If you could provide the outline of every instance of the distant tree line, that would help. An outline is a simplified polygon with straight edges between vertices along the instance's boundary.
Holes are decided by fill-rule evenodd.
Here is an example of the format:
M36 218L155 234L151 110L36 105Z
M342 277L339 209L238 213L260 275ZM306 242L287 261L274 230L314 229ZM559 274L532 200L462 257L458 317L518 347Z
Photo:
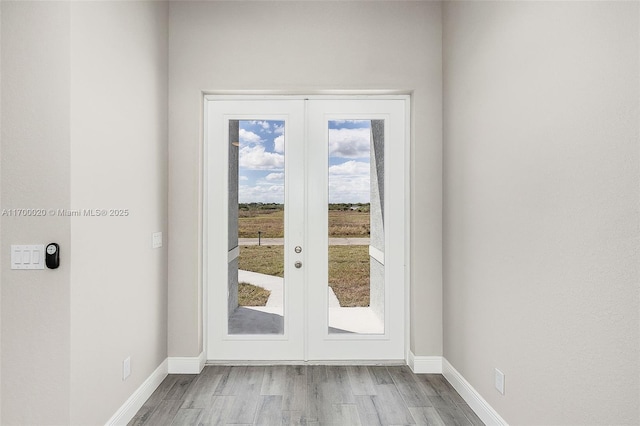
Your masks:
M283 210L284 208L283 204L271 203L254 202L252 203L239 203L238 210L247 211L274 211ZM332 211L347 211L370 212L370 203L330 203L328 208Z

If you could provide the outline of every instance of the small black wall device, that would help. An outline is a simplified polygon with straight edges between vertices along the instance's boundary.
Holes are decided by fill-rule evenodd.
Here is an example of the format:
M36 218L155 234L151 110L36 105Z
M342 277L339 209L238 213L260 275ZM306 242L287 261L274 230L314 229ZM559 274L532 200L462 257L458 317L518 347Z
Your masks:
M59 267L59 245L55 243L51 243L46 246L46 250L45 258L46 266L50 269L55 269Z

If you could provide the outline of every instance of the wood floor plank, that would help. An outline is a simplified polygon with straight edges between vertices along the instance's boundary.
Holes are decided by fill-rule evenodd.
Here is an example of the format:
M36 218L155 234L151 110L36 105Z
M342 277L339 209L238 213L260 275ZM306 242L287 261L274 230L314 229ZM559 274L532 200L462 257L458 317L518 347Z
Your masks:
M437 385L435 386L437 391L442 395L446 395L453 400L458 404L463 404L467 403L464 400L447 380L444 376L440 375L430 375L428 380Z
M432 407L409 407L409 411L410 411L417 425L442 426L446 426L444 422L437 412L436 408Z
M355 404L333 404L332 411L331 424L335 425L352 426L361 426L362 424L359 417L357 408Z
M349 379L352 393L355 395L375 395L376 391L374 382L368 367L366 366L349 366L347 369Z
M446 395L439 395L437 396L429 396L428 398L431 403L433 407L440 408L455 408L456 406L455 402L449 397Z
M383 366L369 366L369 370L372 375L374 380L377 385L386 384L393 384L393 381L387 369L387 367Z
M382 424L385 425L416 424L395 385L389 384L387 385L377 385L377 395L371 396L373 402Z
M355 403L354 397L351 386L347 369L345 366L328 366L327 369L328 387L333 388L337 399L333 401L334 403L351 404Z
M185 375L176 375L177 379L175 383L164 397L164 400L181 400L188 389L197 377L197 375L193 374Z
M160 425L170 425L177 413L183 401L176 399L170 400L163 400L151 414L142 425L147 425L151 426Z
M261 389L261 395L283 395L286 389L286 371L287 367L283 365L279 365L277 366L271 366L265 369L263 381Z
M309 421L326 422L331 416L330 412L332 403L331 399L331 395L326 395L327 383L312 383L307 385L307 393L306 416Z
M237 391L238 392L236 400L227 418L227 423L232 424L249 424L253 423L260 399L260 393L265 371L265 367L261 366L251 366L244 369L244 375L236 378L238 382Z
M414 376L416 380L425 395L430 396L438 396L440 395L437 389L433 387L432 383L428 379L429 375L425 374L418 374Z
M187 409L181 407L177 412L171 424L173 426L191 426L198 425L200 418L202 414L203 410L198 408L196 409L191 408Z
M432 405L427 396L422 390L422 388L416 380L415 376L407 366L394 366L392 367L388 367L387 369L398 389L408 407L430 407Z
M270 426L282 424L283 420L282 405L282 395L262 395L260 397L254 420L254 424L258 426Z
M445 425L482 426L482 422L442 375L415 375L407 367L361 366L278 366L207 366L200 375L169 375L161 384L129 423L130 426L183 425L211 426L216 425L304 425L308 426L339 425L391 426L396 425Z
M307 369L308 383L322 383L328 381L327 372L327 366L323 365L310 365Z
M458 408L462 411L472 424L474 426L484 426L484 423L471 408L470 406L465 403L463 404L457 404Z
M308 425L309 423L307 419L306 415L304 411L297 411L299 410L294 411L284 410L282 413L282 426L299 426Z
M182 408L205 408L209 406L222 377L221 375L216 375L211 374L207 375L199 375L197 379L193 381L190 387L188 388L183 397L183 403Z
M287 366L286 373L286 383L283 395L283 402L282 409L286 411L298 411L305 412L307 401L307 372L305 366Z
M229 369L223 374L221 375L221 379L217 388L216 387L215 395L237 395L241 384L240 378L244 376L247 368L246 366L238 366Z
M378 412L372 399L372 396L368 395L355 395L356 406L362 424L369 426L381 426L382 424Z
M206 426L221 426L227 424L227 419L236 400L236 396L222 395L218 396L214 396L211 401L211 405L204 410L199 425Z
M472 425L468 418L464 414L461 410L456 407L454 408L436 408L439 415L447 426L472 426Z

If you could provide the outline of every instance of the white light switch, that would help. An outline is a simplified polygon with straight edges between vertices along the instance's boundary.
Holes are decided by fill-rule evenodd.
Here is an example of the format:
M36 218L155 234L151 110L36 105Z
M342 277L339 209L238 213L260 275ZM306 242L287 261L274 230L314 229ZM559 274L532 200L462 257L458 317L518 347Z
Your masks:
M152 248L157 248L162 247L163 244L162 239L162 232L156 232L152 234Z
M44 245L11 245L11 269L21 269L25 270L44 269L45 265L44 258Z

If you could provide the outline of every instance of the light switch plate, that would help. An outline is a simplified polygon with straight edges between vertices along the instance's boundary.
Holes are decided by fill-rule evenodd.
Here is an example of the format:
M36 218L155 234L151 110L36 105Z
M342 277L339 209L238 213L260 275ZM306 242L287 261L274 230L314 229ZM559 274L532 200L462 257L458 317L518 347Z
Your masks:
M503 395L504 395L505 391L505 374L496 368L495 371L495 386L498 391Z
M131 360L130 356L123 360L123 376L122 380L126 380L130 375L131 373Z
M45 258L44 245L11 245L11 269L18 270L36 270L45 268Z
M152 234L152 248L157 248L162 247L163 243L162 238L162 232L156 232Z

